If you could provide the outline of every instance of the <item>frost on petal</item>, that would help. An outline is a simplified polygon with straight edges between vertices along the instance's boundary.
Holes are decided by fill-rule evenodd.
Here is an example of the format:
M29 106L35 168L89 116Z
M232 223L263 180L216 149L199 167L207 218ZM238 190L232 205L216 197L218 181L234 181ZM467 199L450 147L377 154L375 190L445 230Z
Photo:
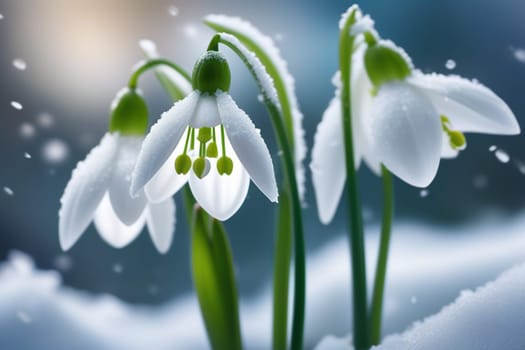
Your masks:
M202 93L199 99L193 116L190 122L190 126L195 128L208 127L214 127L220 124L219 113L218 111L216 98L214 95L210 95L206 93Z
M227 137L226 139L226 154L233 160L233 172L229 175L219 175L216 165L216 159L210 159L211 165L211 170L204 178L200 179L191 171L189 183L193 194L197 202L207 212L212 216L222 221L227 220L237 212L242 205L248 192L250 178L233 149Z
M162 166L160 169L146 185L145 188L145 193L149 201L155 203L162 202L172 196L187 183L189 174L176 174L174 166L176 158L183 153L186 135L184 135L166 162Z
M155 73L161 83L173 99L178 100L191 93L192 89L191 83L188 80L173 69L165 66L160 66L155 68ZM140 47L148 59L152 59L159 58L160 56L157 50L155 43L150 40L144 39L139 42Z
M289 111L282 111L290 114L293 121L294 153L295 169L298 188L301 198L304 198L305 186L305 171L303 163L307 151L303 126L303 115L300 111L295 91L295 84L294 79L288 70L286 61L282 57L278 49L271 38L263 34L254 26L249 22L237 17L231 17L223 15L209 15L205 17L204 22L215 30L232 34L239 38L250 50L255 52L259 57L262 63L267 67L267 71L270 71L269 64L274 72L269 74L277 85L279 79L283 85L281 95L277 97L282 101L286 98L289 104Z
M131 225L124 224L117 216L113 209L108 195L106 194L102 200L94 215L94 224L101 237L110 245L116 248L121 248L132 242L139 234L144 226L146 217L144 213Z
M327 224L331 221L336 211L344 186L346 178L345 165L345 151L343 139L340 98L336 96L332 100L323 115L322 122L318 125L314 140L314 145L312 151L312 160L310 167L312 174L312 181L317 202L317 206L320 219L322 223Z
M366 15L361 17L356 21L356 23L351 27L350 31L350 35L356 36L360 34L362 34L366 32L370 32L374 30L374 22L370 16Z
M221 93L217 95L220 117L228 138L237 156L255 184L268 198L271 202L277 202L278 193L272 160L267 147L263 139L248 115L237 106L228 93Z
M193 92L184 99L175 103L171 109L163 113L160 118L152 128L144 141L138 157L137 162L132 174L131 191L131 195L136 195L157 172L168 159L177 145L187 127L196 107L200 94L197 92Z
M142 192L135 198L131 197L130 192L131 174L135 164L142 142L143 138L134 136L121 136L118 141L118 148L117 155L114 166L114 170L112 180L108 190L110 201L115 213L124 224L130 225L136 221L142 213L146 205L146 200L145 196Z
M466 132L476 132L490 134L520 134L520 128L515 116L506 103L488 88L478 83L456 76L446 76L438 74L432 74L426 75L416 71L407 81L411 84L420 88L429 96L439 113L449 118L455 129Z
M108 133L102 139L98 146L92 149L84 161L79 162L73 171L72 176L66 187L63 195L60 201L61 205L59 212L59 237L61 248L66 251L75 243L88 226L92 219L95 211L107 190L111 180L115 158L117 151L117 145L118 135Z
M171 197L166 200L157 204L149 203L146 213L147 224L150 236L157 250L164 255L169 249L172 242L175 229L175 218L176 220L175 203Z
M371 141L374 152L385 166L393 173L404 181L416 187L425 187L429 185L437 173L442 147L442 131L439 117L430 100L420 91L404 82L392 82L383 85L375 98L369 122L366 126L366 131Z

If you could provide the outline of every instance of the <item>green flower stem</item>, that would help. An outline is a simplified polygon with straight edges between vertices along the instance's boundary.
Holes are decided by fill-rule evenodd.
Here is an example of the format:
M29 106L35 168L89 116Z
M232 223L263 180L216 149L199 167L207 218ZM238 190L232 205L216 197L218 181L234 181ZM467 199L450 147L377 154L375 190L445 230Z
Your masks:
M209 339L213 349L220 350L224 349L233 350L242 350L238 304L238 299L231 250L227 235L221 223L207 214L199 207L195 206L193 217L191 247L192 277Z
M282 151L282 155L281 159L284 171L286 181L284 183L290 192L291 211L293 220L294 244L295 255L294 286L293 316L292 321L291 350L303 350L303 342L305 307L306 269L305 246L303 228L301 203L296 179L291 139L288 137L285 124L285 118L281 115L281 111L271 100L266 94L248 60L236 46L221 37L220 42L228 47L238 55L245 64L253 76L259 87L263 95L264 102L269 113L279 146ZM283 93L284 85L276 85L277 92L279 96ZM283 306L287 301L281 298L278 303ZM280 269L289 269L289 266L281 266L279 262ZM278 284L284 285L284 280L279 280ZM283 326L282 318L278 325ZM283 332L283 330L275 330L273 332ZM279 276L285 276L284 271ZM277 250L285 249L285 246ZM281 343L280 347L284 347Z
M342 117L345 148L345 157L347 180L348 214L351 227L349 234L351 257L353 297L353 335L355 350L369 349L367 306L367 290L364 234L358 189L357 176L355 168L351 111L351 69L354 37L350 35L350 28L355 22L355 10L348 18L340 32L339 47L339 61L342 84L341 100L342 104Z
M273 312L273 350L285 350L288 343L287 335L288 321L288 303L289 281L289 276L292 246L292 223L291 218L292 216L290 198L290 194L287 186L281 186L279 193L279 208L275 240L274 259Z
M382 314L383 306L383 301L389 249L394 206L394 193L391 173L382 165L383 192L384 196L383 213L380 242L378 258L377 263L370 315L370 341L371 345L376 345L380 343L381 337Z
M135 68L129 80L128 85L129 89L135 89L137 86L139 77L145 72L150 69L160 65L164 65L169 67L173 69L186 79L191 83L191 77L185 70L175 63L166 59L150 59L144 61Z

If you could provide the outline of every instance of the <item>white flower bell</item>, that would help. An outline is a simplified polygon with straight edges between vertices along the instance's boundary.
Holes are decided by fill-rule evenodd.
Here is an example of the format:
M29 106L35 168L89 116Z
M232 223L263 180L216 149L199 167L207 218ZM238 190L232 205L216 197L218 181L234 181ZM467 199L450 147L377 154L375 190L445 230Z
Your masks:
M520 128L513 113L503 100L483 85L457 76L447 76L436 74L424 74L414 69L410 60L404 51L390 42L382 41L370 43L368 50L363 43L353 54L351 90L352 98L352 124L356 169L362 160L378 175L381 164L405 182L416 187L427 187L436 175L441 158L455 157L467 144L462 132L471 132L507 135L520 134ZM311 169L320 218L323 223L330 222L336 210L346 179L342 126L339 77L335 75L336 95L325 112L317 130L312 155Z
M170 197L188 181L192 192L197 202L211 215L220 220L227 220L239 209L247 195L250 178L261 191L273 202L277 202L278 194L273 165L267 146L247 114L238 107L228 93L230 82L230 71L226 60L218 51L210 50L196 63L193 73L193 83L194 91L163 114L146 137L132 176L131 193L135 196L143 187L149 200L155 202L162 201Z
M93 220L97 231L106 242L116 248L124 247L136 238L146 223L153 242L159 252L165 253L171 245L175 222L175 206L173 200L169 198L159 203L150 203L142 192L133 199L129 194L130 178L143 138L147 125L147 108L141 97L134 90L123 89L115 100L110 126L110 130L87 156L85 160L78 163L61 199L61 207L59 213L59 238L62 249L67 250L72 247Z

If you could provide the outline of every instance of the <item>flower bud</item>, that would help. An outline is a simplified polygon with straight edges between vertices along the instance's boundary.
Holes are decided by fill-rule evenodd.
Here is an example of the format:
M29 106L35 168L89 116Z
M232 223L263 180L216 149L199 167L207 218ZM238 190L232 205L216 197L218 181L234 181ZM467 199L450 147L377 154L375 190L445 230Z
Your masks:
M176 173L180 175L181 174L186 174L189 172L192 163L190 157L186 154L180 154L175 160L175 165L174 163Z
M408 57L401 50L394 46L380 42L375 45L372 45L368 47L365 53L365 65L367 73L374 86L378 87L385 83L396 80L404 80L411 72L411 64Z
M232 159L226 156L222 156L224 157L219 158L217 162L217 169L219 174L222 175L226 174L227 175L231 175L231 174L233 170L233 163Z
M123 88L116 96L111 105L111 117L109 125L109 132L118 132L124 135L144 135L147 129L148 123L148 113L147 106L139 91L135 89Z
M202 92L206 92L213 95L217 90L228 92L230 85L230 70L227 61L223 55L216 51L207 51L196 63L193 70L192 79L193 88Z

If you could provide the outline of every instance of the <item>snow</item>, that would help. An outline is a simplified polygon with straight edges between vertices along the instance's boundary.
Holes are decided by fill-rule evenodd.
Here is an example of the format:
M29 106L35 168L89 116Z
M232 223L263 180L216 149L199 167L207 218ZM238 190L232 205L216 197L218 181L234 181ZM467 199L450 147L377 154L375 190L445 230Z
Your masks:
M498 279L483 286L474 291L464 290L454 303L447 306L439 313L426 319L401 335L391 336L384 340L384 344L375 348L377 350L434 350L448 349L467 350L473 349L496 350L521 350L525 348L525 335L523 331L525 324L525 300L523 296L525 291L525 264L521 264L502 274Z
M204 349L208 346L196 299L191 293L160 306L141 306L128 304L109 295L94 295L62 286L58 272L37 270L33 265L30 258L20 253L14 253L0 267L0 337L4 349L131 349ZM384 334L401 333L414 322L439 312L441 308L455 300L462 290L474 288L494 279L503 271L525 260L525 213L515 217L497 217L486 215L470 224L458 227L437 227L415 223L400 223L395 227L387 281ZM464 292L455 303L401 335L389 337L379 350L456 349L517 349L525 344L525 338L521 330L525 324L524 314L513 310L525 310L525 265L521 265L476 292ZM308 257L306 347L311 348L327 335L346 336L351 328L349 286L350 271L348 264L347 239L341 236ZM259 295L241 300L241 319L245 344L248 349L270 348L271 330L271 290L269 282ZM371 280L377 245L377 226L369 226L367 235L368 276ZM476 346L476 341L483 341L484 347ZM324 341L337 342L335 337Z
M290 104L290 108L293 121L294 147L296 176L301 198L304 198L305 186L305 170L303 163L306 153L305 133L302 125L303 119L303 115L299 108L297 97L295 93L295 82L293 77L289 72L286 61L282 58L281 54L271 38L265 35L249 22L237 17L233 17L222 15L211 14L204 18L204 22L219 31L223 31L235 34L240 33L252 41L264 51L274 64L279 75L283 80L287 96Z

